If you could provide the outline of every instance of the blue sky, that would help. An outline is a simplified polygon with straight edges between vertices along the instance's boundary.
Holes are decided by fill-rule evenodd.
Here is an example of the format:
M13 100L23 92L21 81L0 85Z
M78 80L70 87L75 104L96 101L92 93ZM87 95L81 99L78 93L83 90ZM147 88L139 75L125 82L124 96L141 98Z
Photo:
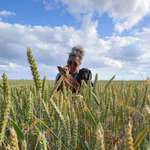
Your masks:
M46 75L48 79L55 79L57 72L56 65L65 65L68 53L74 45L81 45L85 50L85 57L81 66L91 69L94 78L95 73L98 73L101 79L109 79L112 75L116 74L116 79L125 79L129 80L138 79L146 79L150 74L150 48L149 44L150 40L150 0L118 0L114 1L110 0L92 0L94 1L86 0L82 1L78 0L12 0L14 1L6 0L1 0L0 3L0 75L4 72L6 72L10 79L30 79L32 78L29 66L28 65L26 57L26 48L31 47L38 64L41 78Z
M69 25L77 27L79 26L79 21L75 20L73 16L67 12L63 6L61 6L57 7L54 3L54 8L50 8L47 10L44 6L43 2L40 0L22 0L24 1L16 0L12 1L8 0L2 0L1 2L0 9L3 10L9 10L16 13L17 15L14 17L5 18L3 19L11 23L29 24L32 25L41 25L46 26L48 25L52 27L56 26L60 26L64 24L67 25ZM54 2L53 1L49 1L50 5Z
M16 13L15 17L8 17L4 18L4 21L6 21L10 23L17 23L24 24L37 25L50 26L52 27L65 25L72 26L77 29L80 28L81 23L81 19L77 19L65 9L65 5L64 7L60 2L60 6L57 6L57 4L54 4L55 2L51 0L47 2L49 2L50 8L45 9L41 0L28 0L24 1L16 0L12 1L8 0L2 0L1 2L0 9L3 10L9 10ZM98 20L99 25L100 23L100 28L97 28L98 32L102 35L100 36L109 36L112 34L113 30L114 24L111 18L105 13L100 16L96 14L94 15L93 16L93 20L99 19Z

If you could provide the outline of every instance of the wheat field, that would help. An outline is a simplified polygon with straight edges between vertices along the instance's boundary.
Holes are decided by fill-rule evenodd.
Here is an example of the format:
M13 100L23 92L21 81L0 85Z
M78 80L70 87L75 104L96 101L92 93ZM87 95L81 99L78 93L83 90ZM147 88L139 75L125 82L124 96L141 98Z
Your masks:
M65 88L61 91L56 92L54 85L54 81L47 81L46 78L40 79L40 75L34 58L30 49L27 49L27 56L33 77L33 81L9 81L8 74L4 73L0 82L0 150L69 150L150 150L150 80L140 81L114 81L114 76L108 81L99 81L97 75L95 76L93 88L90 84L82 83L80 94L74 94L69 90Z

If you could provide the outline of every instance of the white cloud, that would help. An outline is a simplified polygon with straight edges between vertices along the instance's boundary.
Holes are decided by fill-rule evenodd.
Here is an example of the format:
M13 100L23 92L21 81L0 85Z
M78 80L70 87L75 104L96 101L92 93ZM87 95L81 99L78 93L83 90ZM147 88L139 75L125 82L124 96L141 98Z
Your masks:
M112 16L117 19L120 18L120 19L124 19L125 20L120 23L117 23L115 27L116 30L120 32L122 32L123 31L131 28L135 25L146 15L150 13L150 1L148 0L134 0L127 2L128 1L123 1L127 4L121 4L120 10L123 10L124 7L122 6L128 6L124 12L125 13L120 13L120 11L117 12L119 13L113 14L112 12ZM122 2L121 0L120 4ZM129 8L130 6L130 10Z
M0 10L0 17L4 17L17 15L15 13L15 12L10 11L6 10Z
M54 1L48 0L44 0L42 1L45 8L45 10L49 11L50 10L54 9L59 8L59 0L52 0Z
M119 69L123 67L123 62L120 60L121 61L113 59L112 58L104 57L104 59L103 59L105 64L111 67L115 68L119 68Z
M102 39L98 34L97 29L97 22L92 22L89 18L91 16L86 16L84 21L80 29L76 29L70 26L59 26L55 27L43 26L30 26L18 24L12 24L0 21L0 74L6 71L8 72L11 78L31 78L31 74L29 66L27 62L26 53L26 47L32 47L34 56L37 60L41 76L47 75L48 78L52 78L54 79L57 72L56 65L64 65L68 56L67 56L72 46L80 44L85 48L85 58L81 67L85 67L93 69L95 74L96 70L100 74L102 74L102 78L109 78L114 74L118 75L118 79L127 79L142 78L137 74L133 74L132 70L138 70L143 73L145 77L150 74L149 70L150 66L150 59L149 43L150 29L145 28L142 32L138 32L130 36L116 36L114 35L106 39Z
M150 0L108 0L60 0L67 8L68 11L75 16L78 17L84 16L88 14L94 14L94 12L96 12L100 14L106 13L112 17L115 23L115 30L119 32L124 32L122 31L130 29L133 27L146 15L148 15L150 12Z

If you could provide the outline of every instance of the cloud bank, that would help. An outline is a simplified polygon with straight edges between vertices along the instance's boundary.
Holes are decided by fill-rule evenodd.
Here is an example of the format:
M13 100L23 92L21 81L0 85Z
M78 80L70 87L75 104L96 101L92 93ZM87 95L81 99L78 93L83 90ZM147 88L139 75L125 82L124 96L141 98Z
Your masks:
M5 10L0 10L0 20L1 20L6 17L15 16L16 14L16 13L11 11Z
M93 16L95 12L96 13L100 15L106 13L112 18L115 23L115 30L119 33L124 32L122 31L128 30L135 26L139 21L141 21L144 16L149 15L150 11L150 0L106 0L55 0L55 2L57 5L59 1L60 2L66 7L67 7L68 12L78 18L86 15L93 14L90 16ZM45 8L54 6L54 2L52 2L48 0L43 0L43 4L45 5Z
M17 15L14 12L6 10L0 10L0 74L7 72L11 78L21 78L23 79L32 78L29 66L27 62L26 53L26 48L30 46L33 50L33 53L38 63L40 73L42 77L45 75L50 79L54 79L57 73L56 66L65 64L71 47L78 45L82 45L85 50L85 57L81 67L86 67L92 70L93 74L98 73L100 74L102 79L109 79L113 74L117 74L117 79L144 79L150 75L150 38L150 27L142 28L141 31L136 30L132 33L132 28L136 26L144 17L150 14L150 0L100 0L54 0L53 2L49 0L41 0L46 10L50 10L60 6L81 21L81 25L77 30L75 27L66 25L50 27L52 26L42 26L18 24L14 24L3 21L4 16L5 17ZM114 32L110 37L102 38L98 31L98 27L99 17L105 13L111 17L114 24ZM131 31L130 34L123 34L126 30ZM94 21L93 17L96 14L97 17Z
M121 36L113 35L106 39L100 38L97 29L97 22L92 22L87 16L82 24L81 29L76 29L71 26L58 26L54 27L46 26L30 26L18 24L12 24L1 21L0 24L0 73L1 75L4 71L8 73L11 78L21 78L25 79L31 77L30 69L27 62L26 53L26 48L30 46L33 50L33 53L38 63L40 73L42 77L45 75L50 79L54 79L57 72L56 66L65 64L69 52L72 46L80 44L84 47L86 55L85 56L82 67L87 67L91 69L94 74L99 73L102 79L106 79L110 78L113 74L117 74L117 79L141 79L141 75L145 79L150 73L150 50L149 52L150 46L149 45L150 41L148 37L150 37L150 28L144 28L141 32L137 32L132 35L128 36Z

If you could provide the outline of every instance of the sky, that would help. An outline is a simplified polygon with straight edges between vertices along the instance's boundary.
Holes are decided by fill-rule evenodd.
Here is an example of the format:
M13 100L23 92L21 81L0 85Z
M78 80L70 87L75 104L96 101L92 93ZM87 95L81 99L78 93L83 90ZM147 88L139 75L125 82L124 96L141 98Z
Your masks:
M116 75L116 80L143 80L150 76L150 0L72 0L12 0L14 1L6 0L0 0L0 77L5 71L10 79L32 79L31 71L27 60L26 51L27 47L30 47L36 60L41 79L45 76L49 79L55 79L57 72L58 74L57 65L65 66L68 56L68 54L73 46L79 45L83 47L85 51L85 55L82 63L81 68L87 68L91 70L94 77L97 72L99 79L109 80L114 75Z

